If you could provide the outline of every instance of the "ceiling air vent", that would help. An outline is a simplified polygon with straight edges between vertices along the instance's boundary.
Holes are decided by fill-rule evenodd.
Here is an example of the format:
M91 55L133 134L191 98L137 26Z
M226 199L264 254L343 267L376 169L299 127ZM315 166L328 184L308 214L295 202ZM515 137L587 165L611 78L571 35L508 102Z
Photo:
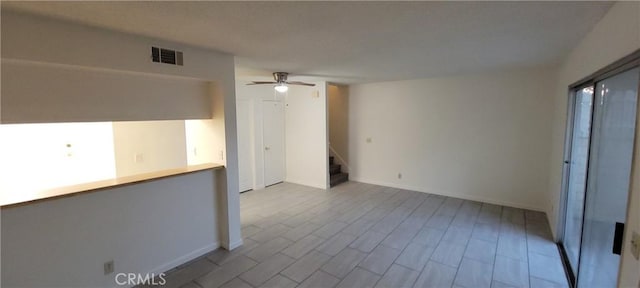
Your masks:
M169 64L183 66L183 53L179 51L155 47L151 47L152 55L152 60L153 62Z

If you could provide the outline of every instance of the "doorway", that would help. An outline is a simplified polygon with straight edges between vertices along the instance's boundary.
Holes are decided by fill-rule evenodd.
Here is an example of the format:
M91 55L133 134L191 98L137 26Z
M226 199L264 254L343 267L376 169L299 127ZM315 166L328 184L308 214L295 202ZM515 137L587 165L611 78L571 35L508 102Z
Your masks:
M263 112L263 130L264 162L264 176L265 186L276 184L284 181L285 173L285 149L284 142L285 136L284 107L282 102L278 101L270 101L262 100Z
M564 217L560 245L573 287L616 287L624 227L627 211L636 121L638 94L640 79L639 57L632 57L614 65L577 85L571 87L565 154L563 182L564 208Z

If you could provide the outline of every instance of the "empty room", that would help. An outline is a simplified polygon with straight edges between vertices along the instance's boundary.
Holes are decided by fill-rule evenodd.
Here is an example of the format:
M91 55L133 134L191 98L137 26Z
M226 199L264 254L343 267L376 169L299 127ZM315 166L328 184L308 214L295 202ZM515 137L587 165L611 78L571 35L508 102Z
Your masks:
M640 147L638 91L640 87L640 2L524 1L441 2L363 1L1 1L0 12L0 287L174 287L179 288L346 287L533 287L640 288Z

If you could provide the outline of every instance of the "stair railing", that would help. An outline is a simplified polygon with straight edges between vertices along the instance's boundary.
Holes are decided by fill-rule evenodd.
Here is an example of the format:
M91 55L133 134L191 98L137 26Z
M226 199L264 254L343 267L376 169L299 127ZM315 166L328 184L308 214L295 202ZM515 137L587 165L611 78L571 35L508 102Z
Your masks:
M339 153L338 154L329 142L329 147L330 151L335 155L342 164L343 165L346 167L347 173L350 173L350 168L347 162L347 161L343 160L345 159L341 157Z

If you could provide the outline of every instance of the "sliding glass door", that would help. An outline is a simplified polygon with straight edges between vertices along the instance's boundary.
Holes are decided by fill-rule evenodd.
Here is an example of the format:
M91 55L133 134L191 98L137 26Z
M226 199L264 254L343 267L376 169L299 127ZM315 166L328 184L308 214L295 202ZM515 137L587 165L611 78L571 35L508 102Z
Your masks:
M567 176L567 200L566 215L563 244L573 275L577 275L578 262L581 243L585 195L590 142L593 98L594 87L592 85L576 90L572 98L573 116L570 134L571 134L570 157L565 161L565 165L569 166Z
M596 83L593 129L593 138L589 163L588 180L584 218L584 223L578 280L579 287L616 287L620 259L621 241L622 231L626 216L635 131L638 84L640 78L639 69L635 68Z
M633 150L640 74L640 68L629 68L577 88L572 93L570 115L570 123L568 131L564 178L566 199L564 229L561 244L564 256L572 274L572 284L582 287L616 287L620 258L624 222L626 217Z

